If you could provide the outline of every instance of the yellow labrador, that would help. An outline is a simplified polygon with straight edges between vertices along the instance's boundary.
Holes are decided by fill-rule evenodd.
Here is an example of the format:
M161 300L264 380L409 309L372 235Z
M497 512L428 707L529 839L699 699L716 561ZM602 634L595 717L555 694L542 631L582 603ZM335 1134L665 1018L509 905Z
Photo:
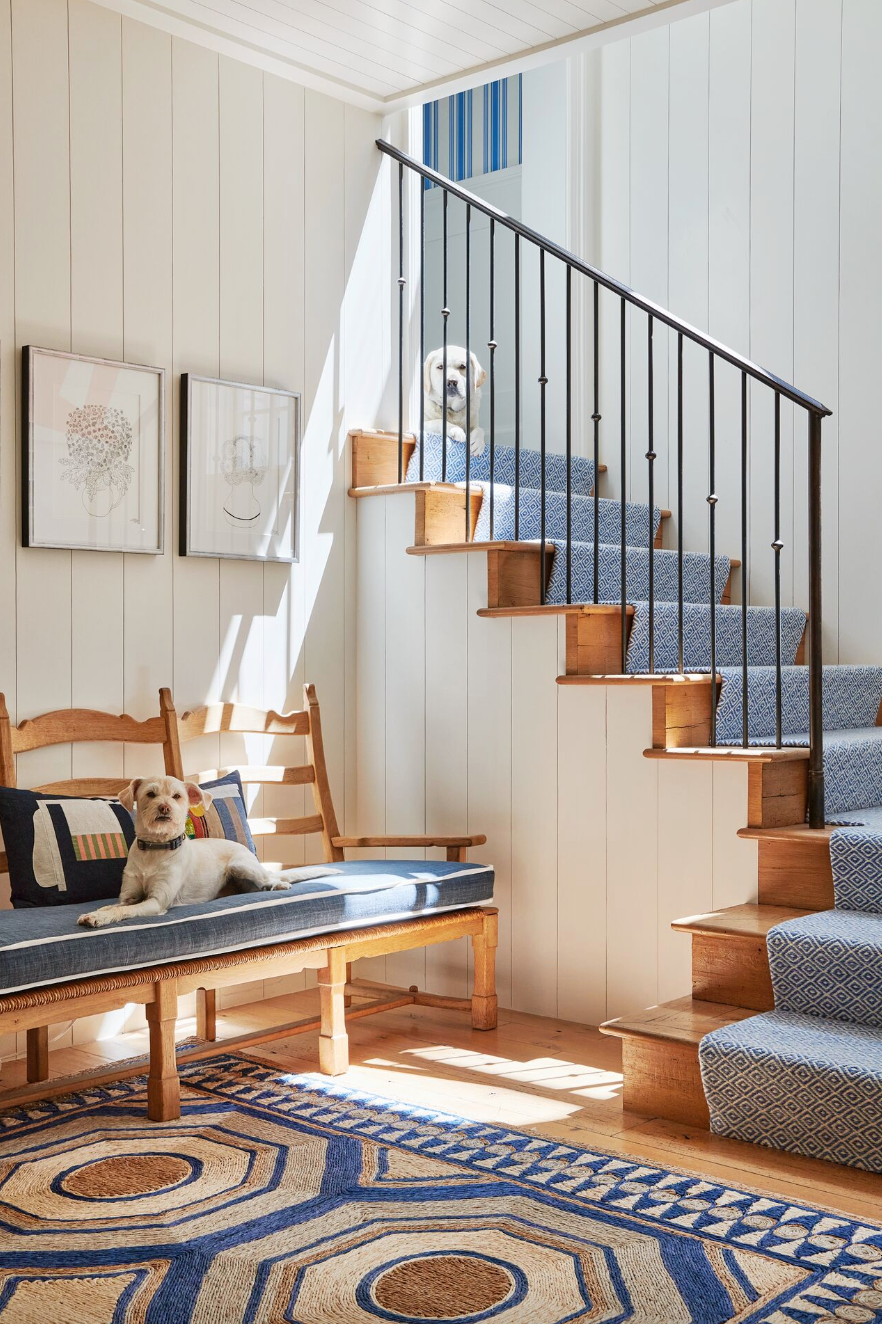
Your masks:
M463 445L466 439L466 427L470 424L470 449L472 455L481 455L485 448L484 430L478 424L481 398L481 388L486 378L486 373L473 351L470 356L470 370L468 374L466 350L459 346L449 345L447 351L447 375L445 383L443 349L436 349L427 356L423 369L424 411L426 424L437 423L439 433L446 408L448 438ZM467 376L470 376L471 408L467 412Z

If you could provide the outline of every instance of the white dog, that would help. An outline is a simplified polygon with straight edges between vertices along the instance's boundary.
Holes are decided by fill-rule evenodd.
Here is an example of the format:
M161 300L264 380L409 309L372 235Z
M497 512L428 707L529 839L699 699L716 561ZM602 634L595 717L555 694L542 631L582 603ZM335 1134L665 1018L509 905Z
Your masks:
M320 865L295 868L273 873L265 869L248 848L237 842L212 838L190 839L184 832L190 805L209 806L213 797L193 782L184 782L172 777L133 780L119 795L119 800L130 812L134 811L136 836L124 871L119 902L79 916L79 924L97 928L138 916L164 915L171 906L212 900L229 884L238 892L286 890L291 883L339 873L337 869Z
M487 376L473 351L470 356L470 373L467 374L467 353L462 347L449 345L447 349L447 379L445 384L443 349L436 349L427 356L423 372L423 385L425 400L424 412L426 423L439 422L443 419L445 407L448 422L447 437L464 445L466 438L465 429L470 421L470 449L472 455L481 455L485 448L484 431L478 424L481 396L481 387ZM471 406L467 419L467 376L470 376Z

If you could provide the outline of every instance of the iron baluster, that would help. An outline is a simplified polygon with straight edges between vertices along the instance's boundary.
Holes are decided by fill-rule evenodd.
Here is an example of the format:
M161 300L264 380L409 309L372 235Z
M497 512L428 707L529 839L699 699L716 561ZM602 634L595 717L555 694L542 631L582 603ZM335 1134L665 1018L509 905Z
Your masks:
M471 503L470 499L471 443L471 400L472 378L471 353L471 267L471 206L466 204L465 245L465 344L466 378L465 479L465 541L469 543L471 536Z
M742 373L741 387L741 597L742 675L742 743L745 748L749 745L748 640L748 424L747 420L748 398L748 381L746 373Z
M650 314L648 321L647 346L647 361L648 449L645 456L648 467L649 543L648 589L649 605L649 671L652 675L655 670L654 643L655 620L654 615L654 464L656 457L654 446L654 372L653 349L653 318Z
M450 311L448 304L448 190L444 188L442 194L442 308L443 333L442 356L442 463L441 481L447 481L447 389L448 367L448 322Z
M599 409L599 286L595 280L593 286L593 412L592 416L593 428L593 535L594 543L593 566L593 602L597 604L599 595L599 494L598 490L599 470L599 424L601 420Z
M521 422L520 380L521 372L520 307L520 236L515 233L514 242L514 393L515 415L515 493L514 516L514 539L519 541L520 491L520 456Z
M399 273L398 277L399 297L398 374L398 483L402 484L404 475L403 459L404 411L404 330L405 308L404 239L404 166L399 162L398 179L399 238Z
M565 423L566 457L566 604L572 603L572 477L571 473L572 459L572 341L572 272L569 266L566 270L566 347L565 370L565 402L566 416Z
M626 393L626 360L627 340L626 301L623 296L621 300L620 319L620 480L621 484L620 499L620 538L621 636L621 673L625 675L626 669L628 633L627 622L627 570L626 561L627 531L626 524L627 444Z
M808 419L808 496L809 624L810 757L809 766L809 823L812 828L821 828L825 824L823 741L822 591L821 530L822 417L810 411Z
M493 542L495 519L495 450L496 428L495 365L495 353L497 346L495 338L495 220L491 218L490 225L489 283L489 336L488 347L490 355L489 368L490 390L490 483L489 506L489 538Z
M682 332L677 336L677 514L678 532L677 536L678 556L678 669L680 674L684 674L684 432L683 393L684 377L683 370L684 338Z
M782 647L781 624L781 553L784 544L781 539L780 518L781 397L777 391L774 397L774 539L772 546L774 554L775 640L776 695L775 702L776 748L782 748Z
M547 383L546 370L546 300L545 277L545 251L540 249L539 260L540 298L540 375L538 380L540 388L540 466L541 470L540 493L540 536L541 540L540 559L540 600L543 605L546 599L547 570L546 565L546 390Z
M420 367L419 457L419 481L424 481L425 423L425 388L423 372L425 361L425 195L424 181L420 180L420 357L419 361Z
M709 493L707 499L709 510L709 532L710 642L711 707L710 734L710 746L716 746L716 608L715 517L718 498L715 491L715 358L713 352L709 356L709 426L708 430L709 482Z

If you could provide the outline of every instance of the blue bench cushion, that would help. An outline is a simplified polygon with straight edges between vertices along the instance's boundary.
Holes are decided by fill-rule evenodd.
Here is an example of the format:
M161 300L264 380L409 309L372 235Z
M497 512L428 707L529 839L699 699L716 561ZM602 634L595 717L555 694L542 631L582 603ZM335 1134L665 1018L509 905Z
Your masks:
M3 912L0 921L0 994L111 972L224 953L321 932L405 919L476 904L492 897L494 876L491 865L429 860L370 860L340 863L340 874L294 884L285 891L229 895L206 903L175 907L162 916L138 917L97 931L78 925L78 916L94 908L94 904L36 907Z
M13 907L38 907L114 899L119 895L123 873L135 834L133 816L116 800L45 794L29 790L0 787L0 828L8 858ZM207 811L191 809L186 826L187 836L224 838L238 842L256 853L248 822L240 774L235 771L215 780L201 783L203 789L212 791L213 801Z

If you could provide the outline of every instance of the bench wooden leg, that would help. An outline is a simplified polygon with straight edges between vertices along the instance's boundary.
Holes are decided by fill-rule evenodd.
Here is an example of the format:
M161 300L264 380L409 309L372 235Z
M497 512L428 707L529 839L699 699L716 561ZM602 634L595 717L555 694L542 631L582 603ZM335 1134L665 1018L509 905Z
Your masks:
M148 1116L152 1121L171 1121L180 1117L180 1089L175 1050L175 1028L177 1016L177 985L174 979L157 981L154 987L154 1000L145 1006L149 1032Z
M48 1080L48 1025L27 1029L27 1083L36 1083Z
M474 975L472 1001L472 1027L479 1030L494 1030L497 1025L497 1003L495 973L495 960L498 941L498 912L489 911L485 913L481 932L473 935Z
M348 1070L348 1038L345 1022L345 991L347 968L342 948L329 948L327 967L318 971L318 980L320 992L321 1026L319 1041L319 1065L322 1072L329 1075L340 1075Z
M196 992L196 1003L197 1037L212 1042L216 1040L216 990L199 988Z
M352 963L347 961L346 968L346 980L347 984L352 984ZM344 1007L348 1009L352 1004L353 1000L351 994L346 994L344 998Z

